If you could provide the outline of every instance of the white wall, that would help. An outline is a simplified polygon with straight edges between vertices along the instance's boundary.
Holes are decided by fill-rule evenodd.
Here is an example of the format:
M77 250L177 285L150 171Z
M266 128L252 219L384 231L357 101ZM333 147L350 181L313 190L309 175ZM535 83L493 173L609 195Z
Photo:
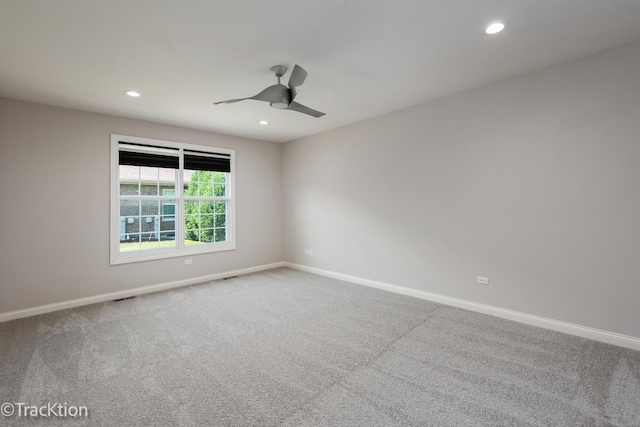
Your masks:
M267 264L282 261L281 203L281 145L277 144L109 116L4 99L0 100L0 313L48 304ZM121 134L236 149L237 250L192 256L193 265L184 265L184 257L115 266L109 266L110 133Z
M640 43L635 43L332 131L285 144L283 162L285 261L482 303L640 338ZM476 275L490 277L489 287L475 284ZM313 248L314 257L304 255L304 248Z

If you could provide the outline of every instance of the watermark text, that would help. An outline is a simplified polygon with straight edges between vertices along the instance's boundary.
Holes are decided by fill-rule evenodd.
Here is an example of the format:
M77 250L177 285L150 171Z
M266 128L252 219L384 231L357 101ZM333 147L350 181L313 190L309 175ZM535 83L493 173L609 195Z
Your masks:
M89 412L87 406L77 405L70 405L65 402L61 403L55 402L42 405L31 405L23 402L11 403L7 402L0 405L0 413L5 417L15 417L46 418L75 418L88 417Z

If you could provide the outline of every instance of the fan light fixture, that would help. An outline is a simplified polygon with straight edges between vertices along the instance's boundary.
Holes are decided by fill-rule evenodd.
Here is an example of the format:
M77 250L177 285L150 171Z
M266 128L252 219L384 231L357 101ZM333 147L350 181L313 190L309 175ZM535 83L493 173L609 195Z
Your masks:
M485 28L485 33L489 35L493 35L498 33L502 31L506 28L506 24L503 22L498 21L490 24Z
M282 101L280 101L276 102L270 103L271 106L278 109L285 109L290 105L286 102Z

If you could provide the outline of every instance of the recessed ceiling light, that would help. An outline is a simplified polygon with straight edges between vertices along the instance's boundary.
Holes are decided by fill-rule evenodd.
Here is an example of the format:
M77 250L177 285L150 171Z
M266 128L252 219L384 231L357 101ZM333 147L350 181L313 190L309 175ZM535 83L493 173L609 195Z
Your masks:
M489 35L497 34L498 33L502 31L506 28L506 23L498 21L499 22L494 22L488 25L485 29L485 33Z
M125 91L125 94L132 97L139 97L140 95L140 93L136 91L132 90L127 90L129 91Z
M269 123L269 122L265 120L263 120L259 121L259 124L262 125L268 125Z

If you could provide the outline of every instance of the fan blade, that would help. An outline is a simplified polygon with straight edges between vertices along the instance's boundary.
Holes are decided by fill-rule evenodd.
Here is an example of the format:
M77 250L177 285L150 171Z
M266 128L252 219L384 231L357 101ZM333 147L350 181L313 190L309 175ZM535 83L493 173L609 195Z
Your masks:
M289 95L286 86L282 85L274 85L269 87L268 87L256 95L252 97L238 99L234 99L222 101L213 104L216 105L223 103L227 104L241 101L246 100L256 100L270 102L270 103L279 102L289 103Z
M301 86L304 82L307 76L307 72L303 68L296 64L293 69L288 84L290 88L297 88Z
M251 99L253 98L241 98L239 99L234 99L222 101L216 102L215 101L214 105L225 104L235 103L241 101Z
M297 90L304 82L307 76L307 72L303 68L296 64L291 74L288 85L289 85L291 96L291 101L293 101L297 95Z
M292 101L286 109L287 109L303 113L314 117L317 118L321 117L325 115L325 113L320 112L300 104Z

